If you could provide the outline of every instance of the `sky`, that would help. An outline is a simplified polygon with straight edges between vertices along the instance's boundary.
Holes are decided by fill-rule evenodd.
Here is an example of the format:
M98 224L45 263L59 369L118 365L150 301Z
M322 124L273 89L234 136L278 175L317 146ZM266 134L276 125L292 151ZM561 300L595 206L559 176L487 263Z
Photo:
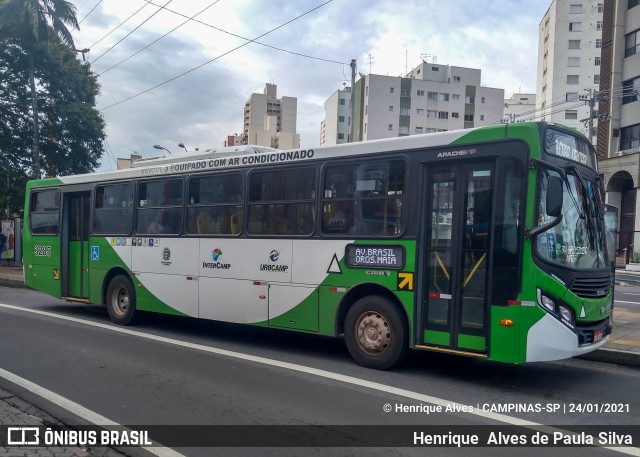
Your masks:
M506 99L514 93L535 93L539 24L552 0L156 0L73 0L81 27L73 32L76 49L89 49L85 57L98 77L102 89L97 104L105 119L107 137L100 171L114 170L116 157L127 158L133 153L156 157L160 151L153 148L157 143L174 153L185 152L177 145L182 142L188 151L222 146L226 136L242 132L244 104L252 93L262 93L267 82L278 85L278 96L297 97L298 109L297 127L302 149L319 147L320 124L324 117L324 103L329 96L350 83L349 61L356 59L358 72L402 77L423 60L440 64L482 69L482 85L504 89Z

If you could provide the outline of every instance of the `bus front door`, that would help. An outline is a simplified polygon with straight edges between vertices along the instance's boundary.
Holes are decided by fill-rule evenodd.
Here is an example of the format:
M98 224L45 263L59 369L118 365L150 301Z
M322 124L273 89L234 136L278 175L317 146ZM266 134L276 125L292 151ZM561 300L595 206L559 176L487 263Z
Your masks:
M422 305L418 316L421 326L418 336L418 345L444 350L483 355L487 354L487 318L489 310L487 288L490 270L493 210L495 162L491 161L443 166L427 165L426 198L424 202L425 213L423 235L426 247L423 271L427 274L422 279Z
M90 192L74 192L64 194L62 235L61 264L62 295L64 298L85 301L89 299L89 232L90 210Z

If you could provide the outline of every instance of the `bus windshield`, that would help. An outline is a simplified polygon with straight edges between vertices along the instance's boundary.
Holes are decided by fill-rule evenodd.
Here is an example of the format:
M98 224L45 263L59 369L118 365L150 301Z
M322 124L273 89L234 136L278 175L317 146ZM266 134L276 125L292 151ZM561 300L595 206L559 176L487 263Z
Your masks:
M577 168L571 166L567 171L563 189L562 219L559 224L538 235L536 244L539 255L549 261L568 267L579 269L605 268L607 257L602 230L601 216L603 209L602 197L598 185L594 181L584 178ZM539 211L538 222L540 226L551 222L554 218L547 215L546 206L548 176L559 176L557 172L550 170L544 170L539 181L540 188L538 205Z

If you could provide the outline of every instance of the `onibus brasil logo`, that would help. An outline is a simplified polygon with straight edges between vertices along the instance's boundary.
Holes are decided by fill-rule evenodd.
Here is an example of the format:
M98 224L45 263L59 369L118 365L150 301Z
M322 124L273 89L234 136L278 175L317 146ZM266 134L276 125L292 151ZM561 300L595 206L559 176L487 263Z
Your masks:
M211 256L212 262L203 261L202 268L219 269L230 269L232 264L219 262L223 254L221 248L216 248L211 251Z

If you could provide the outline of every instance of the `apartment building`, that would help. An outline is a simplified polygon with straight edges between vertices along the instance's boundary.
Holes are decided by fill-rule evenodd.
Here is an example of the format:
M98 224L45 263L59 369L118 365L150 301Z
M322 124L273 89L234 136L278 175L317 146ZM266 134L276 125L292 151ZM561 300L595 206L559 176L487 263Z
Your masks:
M354 127L354 141L362 141L467 128L500 123L503 117L504 90L481 86L481 70L423 62L403 77L399 77L371 74L362 77L356 82L354 96L355 104ZM328 134L329 126L336 117L340 119L333 101L341 96L334 93L325 104L324 145L337 144Z
M277 85L267 83L262 94L253 93L245 103L244 112L244 120L242 144L250 144L285 149L300 148L300 135L296 132L297 114L297 98L285 96L277 99Z
M505 123L509 123L525 121L533 119L535 117L536 107L536 94L524 93L515 93L508 99L504 99L504 116L503 120Z
M537 120L559 123L575 128L593 139L597 136L595 129L589 133L587 126L590 113L590 106L586 99L598 89L600 78L604 0L553 0L548 10L540 22L537 73Z
M320 146L346 143L350 142L351 115L351 87L346 87L345 89L335 91L324 103L325 119L321 122L320 131Z
M602 68L599 91L600 97L597 125L598 131L597 151L599 170L604 176L607 202L618 209L617 261L619 266L640 262L640 202L637 189L640 185L640 0L605 1L602 37Z

